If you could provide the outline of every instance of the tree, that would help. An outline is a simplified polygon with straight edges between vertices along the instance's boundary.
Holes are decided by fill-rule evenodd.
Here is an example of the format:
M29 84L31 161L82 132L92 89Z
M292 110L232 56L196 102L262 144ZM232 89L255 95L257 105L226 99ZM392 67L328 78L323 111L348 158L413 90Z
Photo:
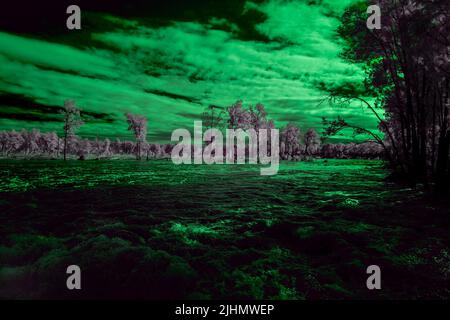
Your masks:
M63 126L64 133L64 137L63 156L65 161L68 147L68 139L72 137L75 133L76 129L78 129L84 123L81 119L80 113L80 109L75 106L75 101L71 100L66 100L64 104L64 108L62 112L64 121L64 128Z
M72 154L79 155L81 149L82 150L83 148L83 143L81 138L74 134L71 134L67 139L67 152L68 154Z
M370 30L366 27L367 3L363 1L348 8L342 18L342 24L338 31L346 46L343 56L349 61L363 64L367 76L361 88L351 88L351 86L327 87L331 97L345 103L357 101L369 109L376 118L385 138L383 139L365 128L354 126L341 119L330 124L335 128L346 126L369 134L386 149L386 154L394 169L399 170L413 182L436 183L436 190L446 189L450 180L449 163L450 129L449 119L450 63L448 47L450 46L450 7L447 0L405 1L380 0L377 4L383 9L381 29Z
M295 125L289 122L286 127L281 130L280 139L280 155L283 160L293 159L296 157L300 156L300 152L301 148L300 143L300 129Z
M102 144L100 140L96 136L95 140L92 141L90 145L91 147L91 151L96 157L98 159L102 153Z
M202 126L207 129L215 128L221 130L224 126L224 115L225 113L222 107L217 106L213 105L209 105L202 114Z
M6 154L7 146L8 146L9 138L8 132L4 131L0 131L0 147L2 154Z
M49 153L47 154L52 155L57 151L58 143L58 139L59 139L56 133L55 132L51 132L49 133L45 133L41 134L37 142L39 150L43 153Z
M319 149L321 142L320 138L318 134L315 129L311 128L306 131L304 138L305 148L305 154L307 155L311 155L317 153Z
M103 155L108 156L112 155L111 154L111 142L107 137L104 141L104 144Z
M1 141L2 151L5 155L9 155L11 153L16 152L20 149L24 142L22 135L14 130L7 132L3 131L1 135Z
M267 119L267 113L264 106L260 103L256 104L256 107L250 106L247 109L243 107L243 102L240 100L234 104L227 109L228 115L228 128L233 129L241 129L245 130L250 129L255 129L257 133L259 129L269 129L274 128L274 124L272 120Z
M89 155L91 153L92 147L91 143L88 139L84 139L80 141L79 148L76 153L79 157L79 159L84 159L85 157L85 155Z
M39 130L35 129L28 131L24 129L20 133L22 137L22 144L20 147L21 151L25 152L26 155L31 154L35 152L39 149L38 143L38 139L39 141L41 135Z
M254 107L250 105L248 108L243 107L243 103L240 99L236 103L227 108L228 115L227 126L230 129L238 129L247 130L251 129L255 130L256 136L259 142L259 135L261 130L267 130L275 128L273 120L267 118L267 113L264 106L260 103L259 103ZM267 151L270 155L271 140L271 136L269 132L267 135ZM259 148L259 143L258 144L258 150ZM234 154L236 155L236 151Z
M139 161L141 158L141 149L142 145L146 142L147 126L147 121L146 117L132 114L131 113L127 113L126 115L127 121L129 125L128 130L133 131L136 141L136 157Z
M125 141L121 142L121 149L122 153L127 154L132 154L132 153L134 149L134 143L130 141Z

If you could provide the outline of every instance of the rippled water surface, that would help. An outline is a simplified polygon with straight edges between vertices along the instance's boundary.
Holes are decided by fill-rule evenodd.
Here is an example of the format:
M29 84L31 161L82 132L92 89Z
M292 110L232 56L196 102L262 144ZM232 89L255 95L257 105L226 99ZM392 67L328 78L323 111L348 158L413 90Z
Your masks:
M271 176L261 176L257 165L175 165L168 161L160 161L140 162L128 160L102 161L41 161L37 160L21 161L2 161L0 163L0 192L15 192L48 188L49 189L84 189L115 186L141 186L161 189L160 195L165 198L172 189L176 198L190 194L201 197L205 195L205 201L226 200L227 196L239 198L251 197L266 201L275 200L274 205L304 202L324 202L351 198L366 204L373 203L386 197L392 191L383 181L386 175L381 161L371 160L319 160L308 162L282 162L278 174Z

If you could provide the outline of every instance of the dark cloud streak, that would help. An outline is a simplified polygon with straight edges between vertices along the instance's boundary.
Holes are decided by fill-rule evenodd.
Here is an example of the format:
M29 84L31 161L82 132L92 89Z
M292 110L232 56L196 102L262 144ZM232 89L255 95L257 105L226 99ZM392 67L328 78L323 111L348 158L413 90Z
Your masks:
M64 107L58 106L41 104L33 99L20 95L0 92L0 118L9 119L29 121L40 121L61 122L62 120L61 113ZM84 120L90 121L92 123L113 123L115 120L113 116L106 113L87 111L82 110L81 114Z

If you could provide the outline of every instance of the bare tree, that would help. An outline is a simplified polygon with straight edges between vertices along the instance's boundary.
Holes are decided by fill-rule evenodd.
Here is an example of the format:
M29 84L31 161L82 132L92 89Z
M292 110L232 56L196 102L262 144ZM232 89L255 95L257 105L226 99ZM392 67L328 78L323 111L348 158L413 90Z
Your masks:
M224 108L217 106L213 105L209 105L202 114L202 123L204 128L209 129L213 128L222 129L224 126L224 117L225 113Z
M64 108L61 113L63 114L64 118L64 148L63 150L64 160L66 160L67 150L67 146L68 138L74 135L75 131L84 123L81 119L80 113L80 109L76 107L74 100L66 100L64 104Z
M133 131L136 141L136 157L139 161L141 158L141 151L142 145L146 142L147 126L147 120L145 116L135 115L130 113L126 113L127 122L129 125L128 130Z

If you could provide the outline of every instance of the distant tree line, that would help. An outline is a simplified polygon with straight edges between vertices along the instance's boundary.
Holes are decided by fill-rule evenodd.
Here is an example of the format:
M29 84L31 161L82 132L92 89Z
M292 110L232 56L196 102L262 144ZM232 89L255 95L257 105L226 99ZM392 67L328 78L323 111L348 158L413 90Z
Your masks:
M74 100L66 100L62 113L63 131L62 138L55 132L42 133L39 129L15 131L0 131L0 152L5 157L11 157L15 155L32 156L40 156L52 158L62 158L66 160L68 155L80 159L93 158L97 159L125 155L135 156L137 159L170 158L174 144L160 144L147 142L147 120L145 116L126 113L124 118L128 124L128 130L134 134L135 141L110 140L109 138L92 140L76 136L76 130L84 123L81 116L81 111L75 104ZM322 144L323 139L312 127L303 134L297 125L289 123L280 129L280 159L285 160L301 160L312 157L341 158L383 158L383 148L374 141L367 141L363 143L335 144ZM227 108L208 106L202 116L205 130L212 127L222 130L227 128L234 129L253 129L258 130L275 128L274 120L269 119L265 108L261 103L254 106L244 107L242 101L238 101Z
M376 141L371 140L361 143L340 143L336 144L328 143L323 143L327 137L321 137L314 128L309 128L303 133L297 124L289 123L280 128L280 158L283 160L302 160L311 157L342 158L383 158L384 151L381 145ZM221 130L230 129L243 129L241 130L253 129L257 132L262 129L269 129L276 128L274 121L268 118L268 115L263 104L259 103L254 106L245 107L242 101L239 100L228 108L223 108L212 105L207 107L202 115L202 120L205 130L213 127Z
M138 143L134 141L122 140L118 139L112 140L108 138L102 139L97 138L93 140L88 139L84 139L76 135L71 135L66 139L64 135L60 137L54 132L40 132L37 128L30 131L24 129L20 131L0 131L0 151L3 156L23 155L26 156L39 155L54 158L64 157L65 150L67 155L75 156L79 159L84 159L88 156L95 158L108 158L119 155L125 155L136 156L140 148L140 159L143 155L148 158L166 158L170 156L173 145L169 144L164 144Z
M71 135L67 138L66 155L81 159L92 158L96 159L109 158L116 156L136 156L140 149L140 158L151 159L170 158L173 145L143 142L139 143L134 141L115 139L85 139L75 135ZM0 152L3 157L24 156L40 156L48 158L64 158L64 136L60 137L56 132L41 132L37 129L29 130L24 129L20 131L0 131ZM370 141L359 143L340 143L334 144L330 143L322 144L318 143L307 145L299 134L298 139L291 142L283 142L279 157L284 160L301 160L311 157L338 158L342 159L357 158L375 159L383 157L383 150L377 143Z

